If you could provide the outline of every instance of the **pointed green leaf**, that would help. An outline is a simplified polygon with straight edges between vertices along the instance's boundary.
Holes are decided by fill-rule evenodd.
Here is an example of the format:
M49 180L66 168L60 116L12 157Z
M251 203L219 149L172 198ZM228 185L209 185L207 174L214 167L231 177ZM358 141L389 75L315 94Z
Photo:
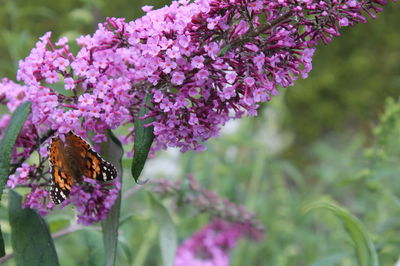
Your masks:
M361 266L378 266L379 264L377 254L374 246L366 230L361 222L354 216L350 212L334 203L326 200L323 200L315 202L309 204L304 207L305 214L311 210L320 208L327 209L331 211L340 219L349 235L353 241L358 263Z
M105 265L110 266L115 265L116 253L117 252L118 234L119 221L121 201L121 191L119 195L105 220L103 220L101 224L102 226L104 249L105 258L106 260ZM114 165L117 169L121 184L122 185L123 168L122 167L121 160L123 153L123 149L121 144L117 137L109 130L108 135L109 135L108 142L102 144L102 153L105 159Z
M138 182L139 177L143 169L149 153L154 137L153 126L144 126L154 121L154 118L139 119L147 114L150 110L145 106L151 106L151 95L146 95L144 102L145 103L140 110L138 116L135 121L135 130L134 153L134 157L132 161L132 175L135 181Z
M118 243L119 243L118 248L120 250L119 254L121 255L117 257L125 257L126 263L128 265L132 265L133 260L132 255L131 249L132 250L131 246L127 242L120 239L119 238Z
M48 227L45 221L38 213L31 209L27 208L22 208L21 204L22 202L22 197L14 191L10 190L9 194L9 202L8 206L9 216L9 220L11 228L11 241L14 253L15 260L17 265L26 265L57 266L59 264L54 244Z
M176 232L175 225L168 211L165 207L153 194L149 193L150 201L153 211L154 217L156 221L159 226L159 240L161 252L162 257L164 266L172 266L174 262L177 244L177 237Z
M3 138L1 139L0 146L0 201L2 196L4 187L6 185L10 169L10 165L11 157L15 142L26 120L26 119L30 112L31 106L31 102L25 102L18 107L13 114L4 134Z
M4 240L3 237L1 229L1 225L0 228L0 257L4 257L6 255L5 250Z
M31 106L31 102L25 102L18 107L13 114L7 127L3 137L0 141L0 200L1 200L4 188L7 182L10 171L10 167L11 157L16 139L20 132L30 112ZM5 256L4 241L1 230L0 231L0 257Z

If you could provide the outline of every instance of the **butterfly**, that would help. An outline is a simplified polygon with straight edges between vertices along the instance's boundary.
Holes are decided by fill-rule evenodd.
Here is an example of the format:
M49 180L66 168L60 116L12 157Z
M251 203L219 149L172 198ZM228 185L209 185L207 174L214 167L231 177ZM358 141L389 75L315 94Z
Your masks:
M96 152L93 149L88 142L70 131L69 133L65 134L65 142L59 137L52 138L49 148L49 154L50 168L52 179L50 193L50 197L54 204L60 204L68 197L75 182L80 183L83 181L83 176L101 181L109 181L117 177L117 171L114 165L106 161Z

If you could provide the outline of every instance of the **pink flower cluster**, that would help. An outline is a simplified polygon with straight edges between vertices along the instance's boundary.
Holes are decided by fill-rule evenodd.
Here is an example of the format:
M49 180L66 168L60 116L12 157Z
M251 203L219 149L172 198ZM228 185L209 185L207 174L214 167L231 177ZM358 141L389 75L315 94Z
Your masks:
M271 97L278 94L277 86L288 87L300 75L306 77L311 68L311 59L318 40L328 43L333 36L339 35L338 28L366 21L362 11L374 16L371 11L382 11L375 5L387 3L382 0L313 1L265 0L246 1L240 0L198 0L193 3L183 0L164 8L148 12L146 16L131 22L126 22L122 19L108 19L107 23L101 24L93 36L83 36L77 39L77 44L82 47L76 55L72 54L66 37L53 44L50 39L50 32L43 36L27 58L20 62L17 78L23 82L23 86L10 82L3 83L1 91L5 94L12 109L22 100L29 100L33 102L31 119L39 132L49 128L65 133L71 130L85 136L89 130L96 133L94 140L100 143L105 137L103 132L134 121L144 95L149 93L153 96L150 116L155 117L154 128L157 143L161 147L171 146L199 150L203 148L200 143L218 134L220 128L228 119L240 117L245 113L255 116L260 102L270 101Z
M48 211L54 209L54 204L50 201L48 189L42 187L40 183L38 183L39 177L38 177L40 166L38 167L35 165L30 165L27 163L23 163L20 167L16 168L16 172L10 175L7 182L7 186L12 189L19 185L20 186L27 186L31 188L31 192L27 195L23 204L24 207L29 207L37 210L42 215L47 215Z
M178 147L183 151L191 149L198 151L204 149L203 142L219 134L220 129L228 120L246 115L256 115L260 103L268 101L278 93L278 88L290 86L300 75L305 79L310 70L314 48L320 39L325 44L339 34L339 28L366 21L365 13L373 17L382 9L377 6L386 4L386 0L305 0L301 1L285 0L197 0L192 3L187 0L179 0L164 8L152 11L148 6L143 9L149 12L142 18L129 22L113 18L102 24L92 36L82 36L75 41L81 48L76 54L72 54L67 38L63 37L54 43L50 40L51 34L47 33L40 39L28 57L20 62L17 78L23 85L4 79L0 86L0 103L6 104L11 112L22 102L28 100L32 102L32 113L17 143L17 147L23 147L23 152L13 154L16 162L28 157L36 146L37 139L50 129L62 134L72 131L86 138L89 131L94 132L93 141L99 143L106 140L105 130L131 124L137 119L138 110L142 107L145 95L150 94L152 98L147 117L154 117L155 150L171 146ZM0 119L0 138L10 117L6 115ZM128 139L133 141L133 130Z
M195 266L229 266L229 251L235 247L238 240L244 236L249 236L256 240L262 239L262 236L254 233L249 225L240 223L231 223L218 219L217 219L205 227L188 239L179 247L177 251L174 266L184 266L188 265Z
M89 178L84 178L84 183L80 186L73 186L70 197L62 203L62 207L72 203L77 207L78 216L78 223L82 224L87 225L98 222L106 218L108 213L113 205L118 196L119 192L121 188L121 185L117 179L110 183L100 183L99 181Z

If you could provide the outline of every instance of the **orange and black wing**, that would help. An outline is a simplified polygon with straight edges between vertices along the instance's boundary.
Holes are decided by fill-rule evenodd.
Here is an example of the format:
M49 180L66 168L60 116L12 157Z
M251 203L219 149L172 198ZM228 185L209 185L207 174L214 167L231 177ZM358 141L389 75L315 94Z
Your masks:
M106 161L96 152L92 149L89 149L86 155L86 167L89 179L90 178L92 178L101 181L109 181L114 179L117 175L117 171L113 164L110 163Z
M70 132L67 136L67 144L70 140L73 145L77 145L75 150L79 151L79 155L84 157L82 168L82 174L88 178L95 179L101 181L109 181L115 179L117 175L117 171L114 165L104 160L98 153L94 151L90 144L80 137ZM80 162L76 164L82 164ZM84 147L84 149L81 148Z
M73 175L65 163L65 156L63 152L63 141L58 137L52 139L50 146L49 152L50 168L52 179L52 184L50 192L50 198L55 204L59 204L63 202L69 195L71 189L74 182L74 177Z
M53 138L50 147L50 164L52 179L52 186L50 192L50 198L55 204L59 204L65 200L69 195L71 189L74 182L82 182L83 176L101 181L108 181L117 177L117 169L110 163L104 160L98 153L94 151L90 144L80 137L71 132L65 134L65 143L59 137Z

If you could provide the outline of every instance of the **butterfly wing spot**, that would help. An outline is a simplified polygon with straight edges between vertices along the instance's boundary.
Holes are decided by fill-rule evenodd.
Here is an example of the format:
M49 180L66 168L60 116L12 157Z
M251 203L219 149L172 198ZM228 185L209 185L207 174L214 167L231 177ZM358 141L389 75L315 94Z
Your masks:
M55 204L59 204L63 202L68 196L70 192L69 190L65 190L61 189L58 185L54 183L51 188L50 195L50 197L53 203Z

